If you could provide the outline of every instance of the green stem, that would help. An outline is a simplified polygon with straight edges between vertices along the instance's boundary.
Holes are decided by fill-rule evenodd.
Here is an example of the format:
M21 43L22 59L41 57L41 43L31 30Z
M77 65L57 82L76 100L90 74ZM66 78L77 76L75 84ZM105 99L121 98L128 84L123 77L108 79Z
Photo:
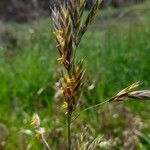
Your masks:
M71 121L71 115L68 111L67 121L67 125L68 139L68 150L71 150L71 127L70 129Z
M83 110L75 117L73 118L75 119L71 120L71 123L77 119L80 115L88 110L95 108L108 103L108 101L109 103L111 99L110 99L108 100L107 100L103 102L97 104L87 108Z
M49 145L45 139L44 135L42 133L41 137L46 149L47 150L51 150L49 146Z

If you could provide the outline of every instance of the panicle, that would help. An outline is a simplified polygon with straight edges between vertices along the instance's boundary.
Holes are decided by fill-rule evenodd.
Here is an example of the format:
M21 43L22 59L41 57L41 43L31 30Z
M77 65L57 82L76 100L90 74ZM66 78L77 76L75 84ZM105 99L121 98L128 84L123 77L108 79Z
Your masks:
M81 96L81 91L80 91L84 84L84 79L85 69L84 71L82 67L83 65L83 60L82 60L78 62L75 58L76 50L80 42L83 35L86 31L89 25L92 21L94 16L95 15L101 1L102 0L95 0L95 2L88 15L84 22L82 21L83 19L83 14L86 3L86 0L66 0L68 1L64 1L64 4L57 7L52 8L52 20L54 29L54 34L56 41L57 45L56 46L58 50L59 54L59 58L57 60L64 66L66 71L65 72L61 80L61 88L63 91L63 93L65 101L65 108L67 105L67 109L69 113L73 112L75 109L78 103Z

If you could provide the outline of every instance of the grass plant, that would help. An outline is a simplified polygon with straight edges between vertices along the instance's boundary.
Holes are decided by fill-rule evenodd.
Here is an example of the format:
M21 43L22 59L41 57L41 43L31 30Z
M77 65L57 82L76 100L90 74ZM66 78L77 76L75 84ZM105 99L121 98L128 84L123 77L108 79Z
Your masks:
M63 77L60 78L60 87L62 91L64 98L64 102L63 107L66 107L67 121L68 146L68 150L74 149L73 148L71 142L71 135L72 131L71 130L72 116L78 105L81 98L82 88L84 85L85 80L84 82L85 71L83 68L83 58L79 61L76 60L76 55L77 49L83 36L87 30L89 25L92 21L101 2L100 0L96 0L88 14L86 19L82 23L82 16L84 12L84 9L86 2L85 0L80 0L78 1L74 0L68 0L70 1L65 1L63 5L60 5L60 7L55 7L51 9L52 11L52 18L54 29L54 34L56 41L57 45L56 46L58 50L60 56L57 60L64 66ZM90 107L86 108L83 112L89 109L92 109L106 103L122 101L124 101L126 97L130 98L143 100L145 99L149 99L150 97L150 91L148 90L135 91L138 86L139 88L139 82L137 82L125 88L119 92L114 96L105 102L104 103L100 103ZM81 112L80 112L78 116L73 119L73 121L79 116ZM87 149L89 148L88 146Z

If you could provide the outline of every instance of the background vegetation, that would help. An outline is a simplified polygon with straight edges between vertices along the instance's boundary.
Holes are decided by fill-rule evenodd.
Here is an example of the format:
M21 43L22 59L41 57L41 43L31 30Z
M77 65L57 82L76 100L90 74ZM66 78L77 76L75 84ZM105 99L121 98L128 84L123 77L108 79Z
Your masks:
M65 113L61 106L60 102L56 95L57 89L55 85L58 79L58 73L61 68L58 68L58 64L56 58L56 50L53 37L50 20L45 18L31 23L21 24L14 22L0 22L0 93L0 148L12 150L17 149L41 149L39 142L34 136L34 134L31 130L30 123L31 116L33 112L37 112L42 120L42 125L47 128L47 133L48 142L56 149L65 149L66 133L62 128L65 124ZM86 56L85 60L86 64L87 72L89 72L87 87L84 92L83 101L81 108L103 101L131 83L138 81L143 81L143 89L150 87L150 59L149 55L150 47L150 3L148 1L143 4L116 9L110 7L105 10L99 11L94 23L84 37L79 48L78 57L82 57ZM82 114L82 120L80 117L75 121L73 129L78 134L72 135L77 143L84 143L77 140L81 138L82 131L87 137L84 142L88 141L93 138L98 136L103 142L101 146L107 145L107 149L150 149L150 120L149 115L150 109L149 102L126 101L124 104L115 104L103 108L99 108ZM44 90L40 92L41 86Z
M66 0L43 0L45 1L37 0L6 0L1 0L0 5L0 19L2 19L6 21L10 20L14 20L18 22L25 22L37 19L39 19L38 17L44 16L48 16L50 12L50 8L49 10L50 5L57 5L60 3L64 2ZM101 8L105 8L106 7L111 6L116 8L126 6L130 4L136 3L140 3L146 1L144 0L104 0L101 4ZM92 5L94 1L95 0L87 0L86 9L89 9Z

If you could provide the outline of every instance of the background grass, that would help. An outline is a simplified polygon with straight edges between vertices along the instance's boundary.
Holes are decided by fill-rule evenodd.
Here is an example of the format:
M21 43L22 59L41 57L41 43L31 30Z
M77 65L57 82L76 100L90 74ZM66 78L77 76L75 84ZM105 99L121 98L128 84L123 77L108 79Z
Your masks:
M38 140L34 139L34 136L27 136L27 142L23 137L19 138L22 129L31 129L29 121L33 112L38 112L42 119L42 125L48 128L50 131L58 129L65 123L65 115L63 110L61 110L60 105L55 102L53 97L55 93L54 86L55 82L58 80L57 69L58 65L57 58L57 52L54 43L50 19L40 19L39 21L27 24L7 23L2 23L1 33L4 34L6 29L12 32L10 32L17 42L15 44L10 42L1 37L0 48L0 122L6 125L9 131L9 136L7 140L5 148L12 150L16 148L16 145L19 145L21 150L23 144L28 145L24 142L31 143L33 149L39 149ZM78 49L78 57L86 57L85 62L85 68L87 68L87 74L90 82L98 76L99 78L94 89L90 94L85 91L82 108L91 105L98 103L105 100L121 89L137 81L143 81L142 88L143 89L150 87L150 18L149 20L150 12L149 2L139 5L117 10L110 9L101 11L100 12L84 37ZM97 109L82 115L83 119L78 119L77 124L79 124L83 121L89 123L95 131L96 136L98 133L105 134L105 130L108 128L113 130L117 137L123 130L121 127L123 121L116 120L112 118L112 120L105 118L105 121L110 123L105 126L104 122L99 128L99 121L103 121L95 114L99 111ZM150 121L149 115L150 109L148 101L128 101L124 103L130 110L132 114L139 116L147 126L144 127L143 134L149 141L150 135L149 125ZM141 139L138 147L144 149L150 149L149 143L142 139ZM37 95L37 91L45 84L49 83L45 91L41 95ZM61 139L55 139L55 137L51 137L49 142L55 145L59 143ZM63 131L61 138L64 143L65 131ZM75 131L80 132L80 128L76 128ZM119 130L115 133L115 129Z

